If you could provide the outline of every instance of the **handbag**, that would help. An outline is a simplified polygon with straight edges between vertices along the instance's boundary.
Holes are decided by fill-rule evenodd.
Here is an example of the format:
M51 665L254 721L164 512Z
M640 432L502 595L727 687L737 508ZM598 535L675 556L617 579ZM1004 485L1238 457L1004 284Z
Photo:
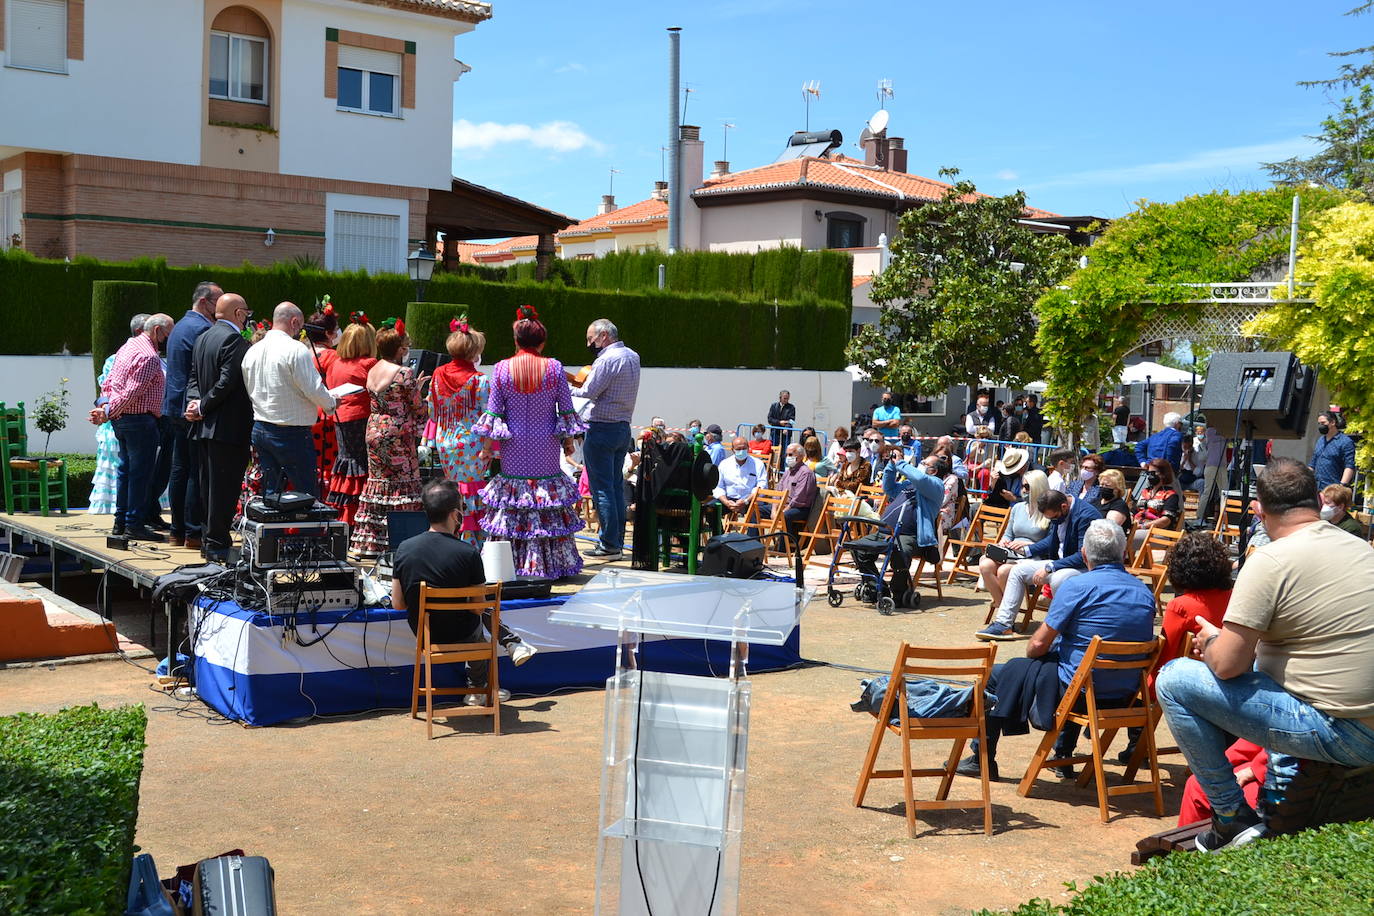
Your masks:
M134 857L127 898L125 916L177 916L178 911L171 898L158 877L155 862L150 854L143 853Z

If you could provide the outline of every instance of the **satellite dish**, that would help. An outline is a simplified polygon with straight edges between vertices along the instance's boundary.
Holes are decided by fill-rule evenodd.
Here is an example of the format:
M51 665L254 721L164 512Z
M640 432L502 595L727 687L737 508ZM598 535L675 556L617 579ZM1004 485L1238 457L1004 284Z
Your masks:
M868 120L869 127L875 135L884 133L888 125L890 117L889 113L885 109L881 109Z
M862 148L867 143L875 137L874 132L866 126L861 132L859 140L859 147Z

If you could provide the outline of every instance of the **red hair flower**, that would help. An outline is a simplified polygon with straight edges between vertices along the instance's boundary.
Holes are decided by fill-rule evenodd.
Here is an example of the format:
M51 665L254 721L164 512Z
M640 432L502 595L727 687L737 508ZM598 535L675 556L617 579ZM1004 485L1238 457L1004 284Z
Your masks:
M406 334L405 327L403 320L397 319L395 323L395 329L397 333L403 336Z
M539 320L539 316L535 307L529 304L521 304L517 309L516 320Z
M466 319L455 317L450 321L450 332L461 332L465 334L470 333L470 327Z
M365 312L360 310L350 313L350 323L369 324L369 320Z

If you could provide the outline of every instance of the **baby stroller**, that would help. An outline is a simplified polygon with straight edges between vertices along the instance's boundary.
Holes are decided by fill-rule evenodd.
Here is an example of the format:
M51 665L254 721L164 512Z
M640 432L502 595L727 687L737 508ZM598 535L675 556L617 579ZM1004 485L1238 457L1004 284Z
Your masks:
M892 615L898 603L888 592L887 575L892 558L897 551L897 539L895 534L911 504L909 500L901 506L897 519L891 523L864 516L849 515L836 518L841 524L840 540L832 554L827 579L827 599L831 607L837 607L843 602L843 594L835 585L835 577L843 551L849 550L861 579L853 591L854 598L862 603L874 605L881 615ZM920 598L913 587L909 587L899 597L904 607L915 608ZM853 539L850 534L851 524L870 526L874 529L872 533Z

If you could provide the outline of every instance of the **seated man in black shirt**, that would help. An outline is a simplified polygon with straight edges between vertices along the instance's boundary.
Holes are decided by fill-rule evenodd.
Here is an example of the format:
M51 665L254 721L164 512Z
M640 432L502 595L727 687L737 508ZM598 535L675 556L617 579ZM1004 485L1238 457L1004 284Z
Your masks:
M429 530L404 541L396 551L393 567L392 600L394 609L407 611L407 619L412 632L417 632L421 582L440 588L460 588L485 584L486 579L480 553L475 547L455 536L464 511L464 501L455 483L446 479L430 480L422 491L421 502L430 525ZM490 625L490 620L482 616L451 611L431 615L431 636L435 643L475 642L482 638L483 624ZM538 651L502 624L499 641L515 665L521 665ZM467 662L468 686L486 686L488 675L487 662ZM481 705L483 698L475 694L465 697L466 705ZM500 690L502 702L509 698L508 691Z

